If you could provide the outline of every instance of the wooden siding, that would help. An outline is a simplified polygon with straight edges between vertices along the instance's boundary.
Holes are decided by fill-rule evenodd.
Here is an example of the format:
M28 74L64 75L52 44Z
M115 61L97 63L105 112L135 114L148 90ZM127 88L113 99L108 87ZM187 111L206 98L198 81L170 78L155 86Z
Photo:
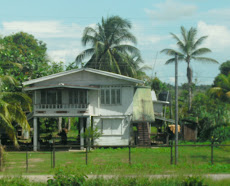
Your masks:
M129 144L130 130L130 121L129 116L123 117L125 116L121 116L117 118L114 115L114 118L108 118L94 117L94 121L93 125L94 127L99 129L99 130L102 134L100 138L95 141L95 144L98 145L127 145Z

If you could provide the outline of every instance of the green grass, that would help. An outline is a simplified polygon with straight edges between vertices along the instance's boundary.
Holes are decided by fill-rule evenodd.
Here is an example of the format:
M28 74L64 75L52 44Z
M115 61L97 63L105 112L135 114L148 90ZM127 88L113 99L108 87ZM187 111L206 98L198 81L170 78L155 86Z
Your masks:
M211 165L211 151L210 147L179 147L179 160L177 166L170 164L170 148L163 147L165 148L131 148L131 165L129 165L129 152L128 148L108 149L97 149L88 153L88 165L85 164L85 152L70 152L58 151L55 153L56 161L56 167L67 166L73 166L83 170L85 174L104 174L127 175L137 175L160 174L177 174L181 175L186 174L196 174L219 173L230 173L230 151L222 148L214 147L214 165ZM51 152L28 152L29 164L28 174L51 174L55 171L51 167ZM25 174L26 168L26 152L8 152L6 155L5 170L0 174Z

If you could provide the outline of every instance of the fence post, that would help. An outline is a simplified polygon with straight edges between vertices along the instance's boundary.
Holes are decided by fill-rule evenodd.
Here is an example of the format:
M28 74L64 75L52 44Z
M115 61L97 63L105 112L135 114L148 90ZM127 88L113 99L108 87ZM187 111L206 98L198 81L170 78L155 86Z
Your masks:
M131 165L131 144L129 140L129 147L128 145L129 149L129 165Z
M55 168L55 142L53 140L53 168Z
M50 143L50 147L51 159L51 169L53 166L53 152L52 151L53 147L53 143Z
M171 141L171 145L170 150L171 148L170 160L171 166L173 163L173 141Z
M0 171L2 171L2 161L3 157L1 156L3 155L2 146L0 142Z
M212 140L211 145L211 163L213 166L214 161L213 163L213 148L214 142Z
M26 154L26 172L28 172L28 145L27 143Z
M88 138L86 141L86 166L88 163Z

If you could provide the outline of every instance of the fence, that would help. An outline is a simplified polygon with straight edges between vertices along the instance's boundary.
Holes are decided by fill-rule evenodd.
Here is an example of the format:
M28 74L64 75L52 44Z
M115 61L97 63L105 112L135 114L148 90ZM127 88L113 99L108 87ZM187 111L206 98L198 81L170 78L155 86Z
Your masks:
M79 165L87 165L95 163L96 160L107 163L113 162L116 163L122 162L131 165L131 164L146 163L150 162L155 157L156 160L164 156L164 163L173 164L174 156L174 146L172 142L168 145L156 146L136 146L132 145L112 146L107 146L87 145L83 146L79 145L57 145L53 144L44 146L40 146L44 151L32 152L32 146L27 145L25 146L21 146L22 151L11 151L10 146L6 147L6 158L4 159L9 159L5 163L0 149L0 169L4 171L4 167L11 169L11 172L17 171L19 169L24 169L24 172L36 172L42 169L47 170L51 168L55 168L58 163L58 165L65 164L71 164L75 162ZM209 163L214 164L214 147L230 147L230 145L224 145L211 143L206 145L198 145L194 144L190 145L177 145L182 150L181 155L181 162L184 161L183 153L193 153L193 150L185 151L185 148L190 147L200 147L206 149L199 156ZM114 148L106 151L95 151L91 153L91 148L97 149L101 149ZM230 164L230 157L226 156L225 158ZM161 148L167 148L168 150L161 150L155 151ZM126 149L124 150L116 150L117 148ZM81 151L75 149L85 148ZM68 150L73 153L67 154L69 153L65 151ZM145 161L142 159L144 158L148 159ZM205 157L207 157L205 160L204 153L206 153ZM210 152L207 152L209 148ZM108 156L105 156L107 152ZM218 154L217 158L220 158ZM100 158L103 156L104 159ZM91 158L91 161L88 159ZM207 159L209 156L209 160Z

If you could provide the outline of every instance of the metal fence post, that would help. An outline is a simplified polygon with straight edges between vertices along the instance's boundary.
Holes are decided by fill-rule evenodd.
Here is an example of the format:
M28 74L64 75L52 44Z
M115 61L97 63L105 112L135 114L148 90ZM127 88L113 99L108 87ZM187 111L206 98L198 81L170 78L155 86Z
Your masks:
M53 168L55 168L55 144L53 140Z
M129 149L129 163L131 166L131 143L129 141L129 147L128 145Z
M53 154L52 150L53 148L53 144L51 142L50 146L50 150L51 158L51 169L53 166Z
M171 166L173 163L173 141L171 141L171 145L170 150L171 148L170 160Z
M28 172L28 146L27 144L26 155L26 172Z
M0 171L2 171L2 157L3 159L2 154L3 154L2 149L2 145L0 143Z
M86 166L88 163L88 140L86 140Z
M212 140L211 145L211 163L213 166L214 161L213 163L213 146L214 144Z

